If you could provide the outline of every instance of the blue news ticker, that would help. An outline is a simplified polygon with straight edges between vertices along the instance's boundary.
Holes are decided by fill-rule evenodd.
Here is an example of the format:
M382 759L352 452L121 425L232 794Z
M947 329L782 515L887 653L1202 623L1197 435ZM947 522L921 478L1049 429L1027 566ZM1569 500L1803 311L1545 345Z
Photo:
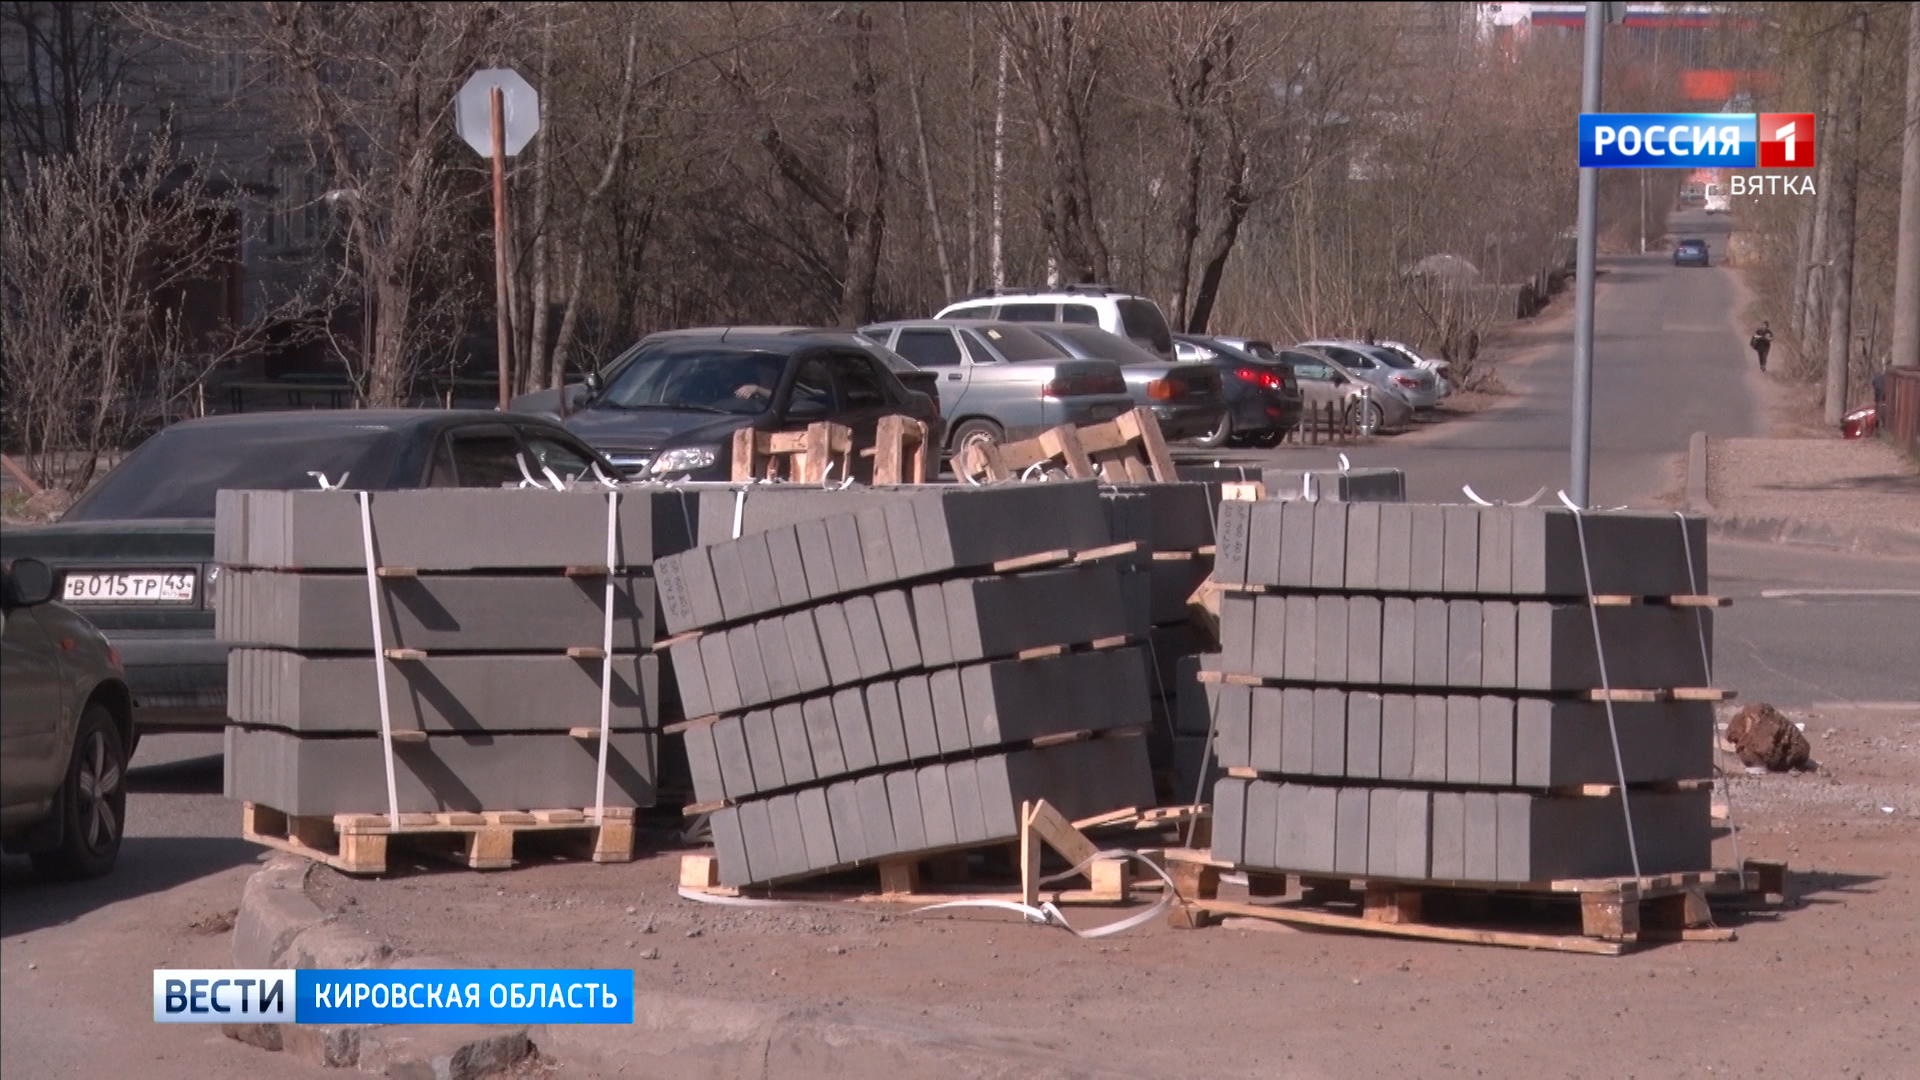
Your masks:
M1580 115L1580 168L1754 168L1757 157L1758 114L1600 114Z
M634 1015L634 972L630 969L453 969L311 970L162 970L153 972L156 1023L289 1022L304 1024L632 1024Z

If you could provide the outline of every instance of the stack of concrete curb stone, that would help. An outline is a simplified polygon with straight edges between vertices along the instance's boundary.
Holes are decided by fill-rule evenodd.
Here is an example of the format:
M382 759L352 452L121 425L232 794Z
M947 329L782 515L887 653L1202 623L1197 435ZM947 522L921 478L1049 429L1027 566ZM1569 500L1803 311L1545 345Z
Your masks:
M1390 468L1302 469L1183 465L1179 467L1180 479L1215 484L1238 483L1258 483L1264 491L1263 497L1280 501L1405 502L1405 476L1402 470Z
M1020 802L1044 797L1071 818L1151 803L1153 796L1143 729L1149 719L1145 655L1130 640L1118 566L1071 557L1109 547L1110 534L1094 482L1050 482L980 487L759 491L732 496L739 537L692 548L657 565L669 656L687 720L682 725L697 799L713 808L710 819L723 885L766 884L863 863L1015 839Z
M1687 783L1711 776L1713 709L1707 700L1674 700L1674 689L1709 686L1710 612L1661 600L1706 591L1704 520L1667 513L1588 513L1539 508L1270 501L1222 505L1216 577L1239 590L1222 600L1215 756L1234 775L1216 784L1214 855L1244 867L1405 879L1505 883L1633 874L1610 727L1610 696L1642 874L1707 869L1711 859L1709 792Z
M654 804L659 703L658 661L651 653L658 615L651 567L657 557L688 547L688 529L671 490L627 489L619 493L614 566L608 563L608 493L600 490L447 489L372 493L369 503L384 657L376 656L360 503L349 491L222 491L216 512L216 558L223 566L216 611L216 637L230 644L226 793L295 816L385 812L387 804L376 665L385 663L399 809L403 812L519 810L594 806L608 578L614 584L607 806L642 807Z

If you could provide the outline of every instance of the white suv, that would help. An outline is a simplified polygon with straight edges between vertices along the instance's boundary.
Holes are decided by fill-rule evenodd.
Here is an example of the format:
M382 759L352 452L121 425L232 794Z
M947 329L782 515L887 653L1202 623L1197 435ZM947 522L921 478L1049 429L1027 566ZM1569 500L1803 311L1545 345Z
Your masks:
M991 319L1008 322L1067 323L1094 326L1132 341L1167 360L1175 359L1174 345L1168 323L1157 304L1148 298L1098 285L1075 285L1053 290L1000 289L959 300L940 310L935 318Z

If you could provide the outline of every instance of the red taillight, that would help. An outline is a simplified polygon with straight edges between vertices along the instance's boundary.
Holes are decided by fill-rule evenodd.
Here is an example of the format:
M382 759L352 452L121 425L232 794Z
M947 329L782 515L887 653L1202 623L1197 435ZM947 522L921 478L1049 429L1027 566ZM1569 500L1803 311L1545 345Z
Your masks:
M108 653L109 664L115 669L123 671L124 667L120 655L115 648L109 646Z
M1401 386L1409 388L1414 388L1418 386L1418 381L1411 377L1403 375L1394 375L1392 381Z
M1264 389L1276 390L1284 389L1285 383L1283 378L1271 372L1266 372L1243 368L1236 372L1237 377L1246 382L1252 383Z
M1184 386L1170 379L1155 379L1148 384L1148 397L1153 400L1166 401L1176 400L1184 395L1185 390Z
M1061 375L1041 386L1041 397L1048 398L1126 394L1125 379L1117 373L1091 374Z

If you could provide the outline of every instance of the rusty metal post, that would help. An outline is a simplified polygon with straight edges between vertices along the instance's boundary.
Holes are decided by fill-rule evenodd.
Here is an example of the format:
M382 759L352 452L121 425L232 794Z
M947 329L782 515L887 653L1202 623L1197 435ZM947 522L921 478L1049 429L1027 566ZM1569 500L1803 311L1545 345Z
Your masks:
M493 191L496 276L498 399L498 408L504 412L510 407L510 360L511 346L508 313L508 283L506 255L507 232L504 175L505 142L503 89L496 85L490 91L492 150L492 185Z

